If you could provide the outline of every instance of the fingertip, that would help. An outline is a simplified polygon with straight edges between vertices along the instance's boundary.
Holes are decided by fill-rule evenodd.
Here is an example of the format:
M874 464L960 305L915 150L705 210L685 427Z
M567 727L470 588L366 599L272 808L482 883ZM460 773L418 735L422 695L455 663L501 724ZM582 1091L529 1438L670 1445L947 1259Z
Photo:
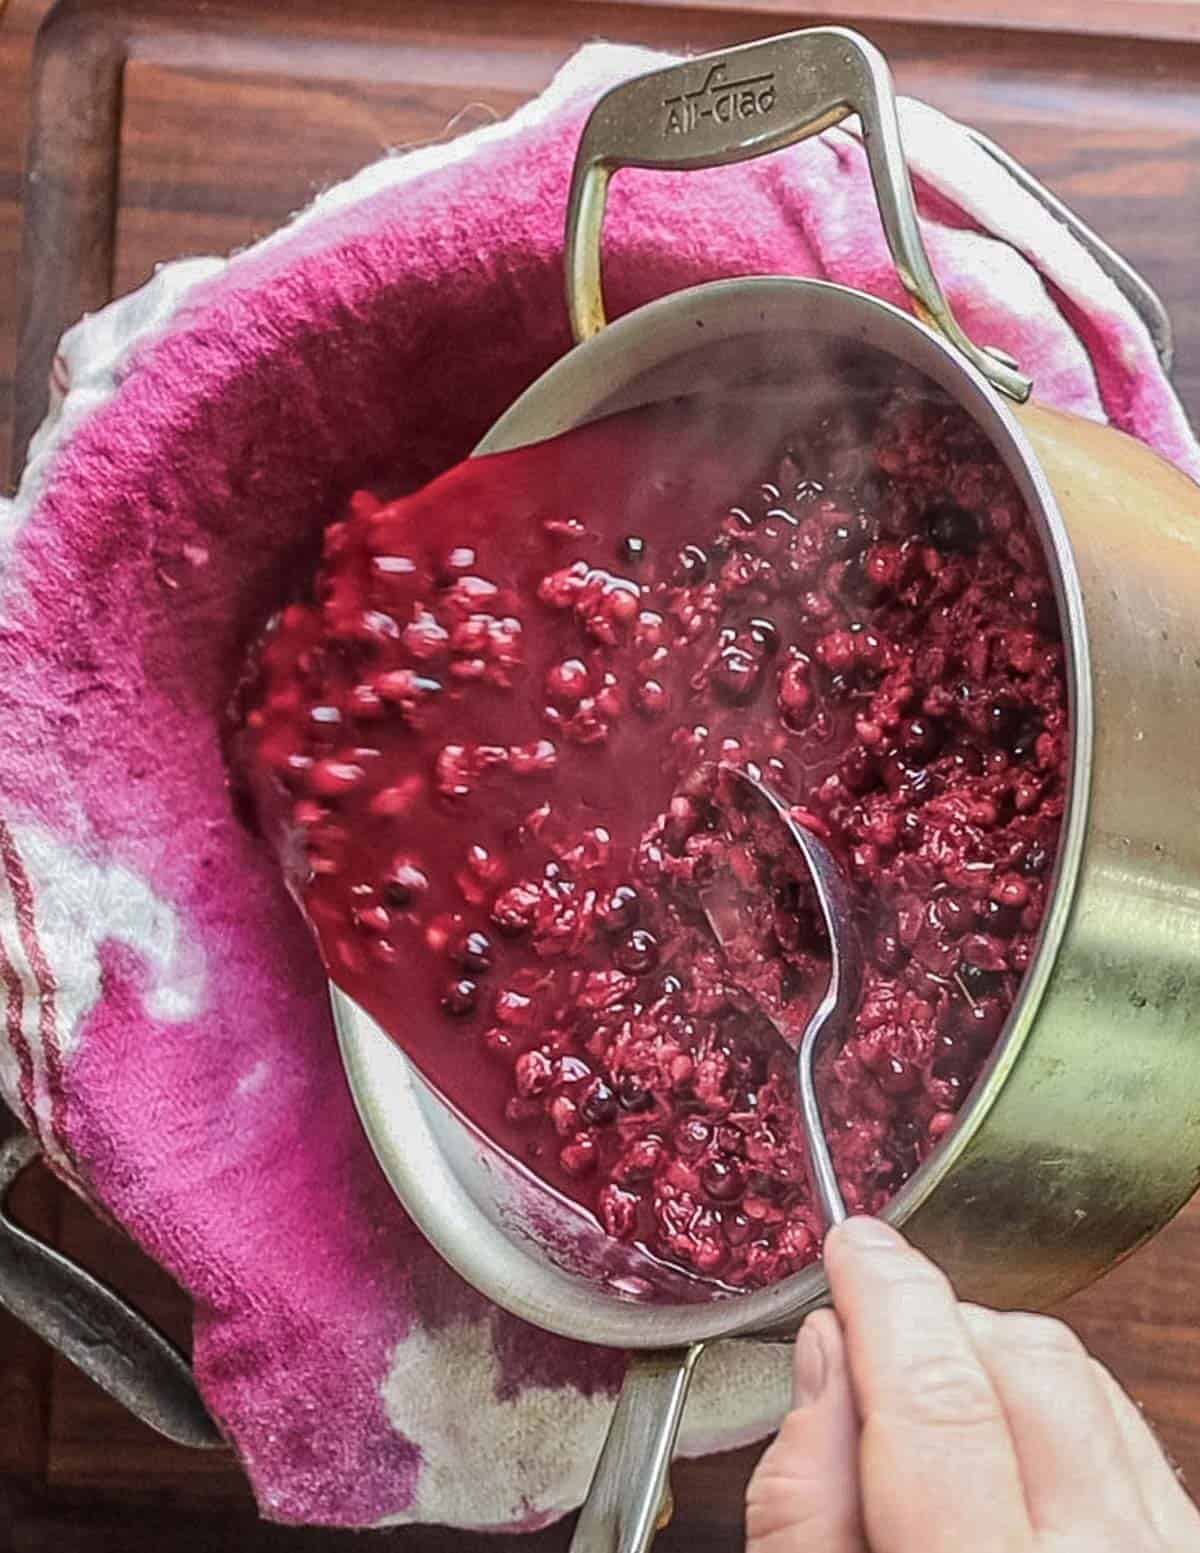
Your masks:
M836 1298L839 1287L852 1278L854 1269L861 1267L864 1260L881 1254L888 1255L907 1249L907 1243L898 1232L882 1220L863 1216L854 1216L831 1228L826 1235L823 1250L823 1259Z
M840 1351L844 1348L842 1326L834 1310L829 1307L823 1307L809 1314L805 1321L805 1327L817 1331L828 1352Z
M845 1368L844 1344L840 1324L831 1310L824 1309L815 1312L807 1318L796 1338L793 1357L793 1409L810 1407L820 1400L837 1371Z
M886 1251L904 1248L907 1244L902 1235L884 1220L864 1215L855 1215L830 1228L825 1241L826 1252L833 1248L835 1254L842 1254L847 1251L860 1252Z
M801 1328L795 1342L793 1356L792 1406L794 1410L809 1407L818 1401L824 1389L827 1371L825 1355L819 1332L809 1322Z

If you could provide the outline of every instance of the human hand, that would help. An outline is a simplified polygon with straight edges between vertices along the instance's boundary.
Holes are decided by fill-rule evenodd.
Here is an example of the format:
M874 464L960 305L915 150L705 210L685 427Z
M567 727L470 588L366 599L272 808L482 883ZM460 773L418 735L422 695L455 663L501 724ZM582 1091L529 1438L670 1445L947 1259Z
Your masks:
M795 1348L793 1409L755 1471L747 1496L747 1553L1200 1553L1200 1517L1133 1402L1064 1324L1045 1316L996 1312L958 1302L945 1275L881 1221L855 1218L829 1233L824 1256L836 1311L819 1311L806 1321Z

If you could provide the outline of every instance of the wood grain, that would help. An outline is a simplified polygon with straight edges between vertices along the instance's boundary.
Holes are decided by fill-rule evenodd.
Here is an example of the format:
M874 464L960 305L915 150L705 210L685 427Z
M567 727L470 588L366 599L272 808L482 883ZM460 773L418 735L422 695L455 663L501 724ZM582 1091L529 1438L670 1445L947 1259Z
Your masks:
M50 1404L53 1387L53 1356L43 1343L6 1313L0 1314L0 1475L44 1476L48 1465L50 1432ZM61 1195L45 1172L28 1172L15 1193L15 1208L24 1224L42 1239L57 1242L62 1204Z
M12 411L12 378L18 322L17 272L20 236L20 167L26 128L27 81L34 33L49 0L13 0L0 17L0 100L6 107L0 115L0 471L7 469ZM51 1355L42 1344L5 1313L0 1312L0 1476L40 1477L47 1463L51 1382ZM18 1205L25 1222L39 1234L55 1238L60 1196L45 1175L22 1182Z
M803 16L783 0L698 0L686 9L667 0L461 0L457 3L296 0L292 6L162 3L170 21L153 20L146 0L125 69L114 268L118 291L141 283L159 262L181 254L229 251L270 230L324 187L388 148L425 142L506 113L540 89L577 44L598 35L665 48L704 48L829 16L833 0L812 0ZM1200 295L1192 251L1200 220L1200 47L1177 41L1200 36L1200 7L1171 0L1025 1L849 0L893 62L901 88L975 123L1024 160L1141 267L1167 300L1178 334L1178 383L1193 414L1200 410ZM228 1453L186 1453L145 1430L78 1376L0 1318L0 1470L1 1546L16 1553L145 1553L164 1544L183 1553L234 1543L247 1550L349 1548L350 1534L300 1532L258 1525L244 1480ZM1200 1201L1137 1255L1065 1311L1140 1401L1193 1481L1200 1484L1200 1317L1192 1294L1200 1260ZM187 1303L140 1253L43 1178L26 1183L24 1211L181 1337L187 1330ZM0 156L0 265L15 279L20 156L31 39L46 0L13 0L0 36ZM741 1494L756 1451L678 1467L678 1517L658 1548L706 1553L739 1545ZM469 1553L486 1539L427 1529L383 1534L371 1546ZM16 333L14 285L0 285L0 422L7 424ZM507 1544L528 1553L565 1548L567 1527Z
M33 38L40 20L49 8L50 0L10 0L9 8L0 19L0 101L5 105L0 117L0 491L8 468L14 407L12 395L19 315L18 267L21 235L21 177L28 118L27 110Z
M178 78L172 108L200 117L204 105L191 91L209 84L222 109L189 145L202 164L189 177L190 215L214 215L214 232L261 228L245 221L248 202L275 161L299 204L326 167L332 176L360 163L359 146L401 146L426 139L463 107L502 112L540 89L574 46L596 35L663 48L707 48L757 35L767 22L762 11L723 4L684 8L639 0L617 5L608 0L456 0L452 30L438 0L410 0L400 9L383 0L345 0L333 11L320 0L296 0L286 9L212 0L200 12L187 0L60 0L57 51L42 61L59 99L86 95L89 112L48 118L37 156L34 209L57 217L74 234L69 243L30 223L30 266L40 277L26 329L27 361L17 427L18 447L40 414L53 338L115 271L121 282L130 272L121 259L153 235L129 224L159 208L159 186L146 200L132 154L176 144L153 117L136 122L145 72L170 71ZM1054 175L1065 127L1084 126L1091 151L1108 158L1112 205L1175 198L1181 215L1198 207L1196 112L1200 51L1154 40L880 19L873 0L866 28L892 59L901 87L970 118L1002 139L1018 139L1028 160ZM112 59L106 44L119 35L131 58L125 71L118 253L109 254L101 208L112 170L103 133L93 146L82 126L106 122L98 104L112 103ZM1140 222L1121 207L1108 229L1142 249L1164 224ZM237 167L236 176L216 176L212 164L212 122L221 124L223 169ZM295 142L316 143L316 163L304 165L293 152ZM283 115L289 127L270 139L254 128ZM1150 177L1124 175L1131 156L1150 168ZM817 11L791 14L791 25L828 18ZM256 213L268 227L281 211L264 203ZM239 125L245 125L245 152L233 160ZM1104 213L1104 199L1084 199L1083 205ZM91 266L64 264L71 250ZM1076 194L1069 179L1059 183L1068 198ZM306 101L325 111L305 116Z
M857 22L901 21L942 23L956 28L983 27L1177 41L1200 40L1200 6L1196 0L1096 0L1084 5L1077 0L856 0L848 7L835 0L809 0L804 9L808 17L842 25L851 14ZM691 0L698 7L749 12L762 17L762 31L781 31L796 26L796 6L789 0ZM671 7L674 0L632 0L640 4Z

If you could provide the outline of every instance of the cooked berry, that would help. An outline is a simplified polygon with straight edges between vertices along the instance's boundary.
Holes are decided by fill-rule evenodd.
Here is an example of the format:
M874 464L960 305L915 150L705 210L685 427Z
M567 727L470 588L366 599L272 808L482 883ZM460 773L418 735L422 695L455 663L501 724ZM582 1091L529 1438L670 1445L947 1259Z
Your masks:
M829 951L811 889L783 829L722 771L730 763L760 774L832 847L852 893L865 961L861 1001L841 1046L822 1057L818 1078L839 1177L855 1210L876 1213L946 1135L1001 1032L1037 940L1066 793L1067 697L1054 593L1031 520L1007 471L959 409L931 390L904 385L866 390L851 412L840 386L806 413L785 396L710 404L692 421L685 400L625 415L495 458L470 459L413 496L385 502L361 492L327 532L325 554L305 601L286 607L258 645L237 743L265 834L275 840L334 977L386 1028L469 1120L593 1215L607 1233L692 1276L733 1289L764 1287L816 1259L823 1229L806 1170L792 1044L826 985Z

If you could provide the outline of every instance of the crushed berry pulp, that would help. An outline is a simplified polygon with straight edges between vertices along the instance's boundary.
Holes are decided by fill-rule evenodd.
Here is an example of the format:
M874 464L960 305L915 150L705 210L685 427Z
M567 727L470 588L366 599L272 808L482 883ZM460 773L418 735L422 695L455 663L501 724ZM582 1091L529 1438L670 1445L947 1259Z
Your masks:
M833 1156L850 1208L877 1212L946 1134L1002 1029L1036 944L1064 810L1068 725L1064 659L1051 576L1031 518L998 455L965 413L923 380L897 377L885 385L813 384L797 399L688 399L622 414L540 444L462 463L414 495L388 501L360 490L328 528L311 598L283 607L254 646L235 703L234 760L317 938L331 977L397 1039L433 1084L485 1133L621 1240L719 1291L765 1287L817 1257L823 1232L808 1179L789 1044L824 989L829 954L806 882L777 844L731 800L722 765L750 765L832 849L845 870L866 964L858 1014L818 1071ZM708 916L716 883L733 925L716 940Z

